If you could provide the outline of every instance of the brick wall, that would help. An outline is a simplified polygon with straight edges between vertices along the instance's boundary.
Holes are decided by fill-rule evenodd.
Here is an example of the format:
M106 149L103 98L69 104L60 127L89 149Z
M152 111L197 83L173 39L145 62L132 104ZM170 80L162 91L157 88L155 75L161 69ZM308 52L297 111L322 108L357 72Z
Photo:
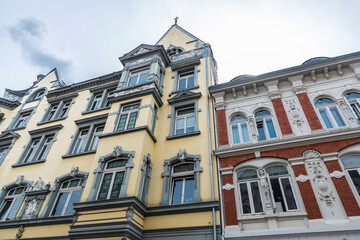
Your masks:
M332 177L332 180L338 193L343 205L346 212L348 216L359 216L360 214L360 209L358 204L353 193L347 180L345 176L340 177L342 178L338 178ZM331 173L335 171L339 171L342 172L342 170L338 161L334 160L335 161L329 161L325 162L326 165L328 169L329 173Z
M223 190L224 204L226 226L234 225L238 225L236 209L235 196L234 189L230 189L232 190ZM226 185L228 183L232 185L233 183L232 173L227 175L222 175L223 186L224 185Z
M217 117L217 125L218 133L219 145L226 145L229 143L228 140L227 123L225 113L225 109L221 109L223 110L218 110L216 111Z
M307 93L299 93L301 94L297 94L298 99L301 105L306 117L309 124L312 130L322 129L322 126L316 114L312 104L311 103L308 97Z
M276 98L278 99L272 99L272 103L274 107L276 114L280 127L281 131L283 135L290 134L294 133L293 132L284 108L281 98Z
M306 209L308 216L309 219L321 219L322 217L319 207L310 182L308 179L307 181L303 182L297 182L300 190L302 199ZM307 173L304 165L297 165L293 166L293 168L296 177L300 176L298 175L303 175L307 176Z

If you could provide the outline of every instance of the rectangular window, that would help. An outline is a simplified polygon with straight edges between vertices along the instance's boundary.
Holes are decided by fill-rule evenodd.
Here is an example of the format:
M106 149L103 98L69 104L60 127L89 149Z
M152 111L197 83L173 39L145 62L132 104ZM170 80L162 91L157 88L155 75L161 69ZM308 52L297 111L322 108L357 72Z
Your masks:
M176 110L175 119L175 135L177 135L194 132L195 130L195 121L194 106L190 106L186 107L183 107Z
M253 182L249 182L241 183L239 185L241 202L242 204L242 210L243 214L258 213L259 213L263 212L263 208L261 198L259 186L258 181L251 181Z
M178 90L182 90L188 88L194 87L195 83L194 76L194 69L190 69L192 70L182 71L184 72L179 72L178 89Z
M28 113L24 113L20 114L20 115L14 126L15 130L17 128L20 128L25 127L30 117L31 113L32 112L26 112Z
M80 129L75 142L72 154L76 154L90 151L94 151L97 149L99 142L99 136L103 133L104 129L104 125L100 125L98 126L91 126L85 127Z
M103 172L104 172L102 178L100 187L97 200L98 199L109 199L118 198L120 195L121 188L123 181L125 173L125 166L127 161L125 160L113 160L115 161L108 162Z
M102 93L94 95L94 97L92 103L90 107L90 111L92 111L100 108L100 104L102 96Z
M34 138L31 140L30 145L25 152L25 156L21 162L22 163L27 163L45 160L48 152L49 152L54 136L55 135L48 135L50 136L45 136Z
M70 100L66 101L62 101L58 103L54 104L51 104L48 111L46 113L44 119L43 117L43 122L46 122L64 118L68 112L70 108L72 101L73 100Z
M148 79L149 69L150 68L145 68L136 70L130 72L128 83L128 87L134 86L139 84L146 83Z
M102 110L111 106L111 104L108 100L108 99L110 96L110 92L114 90L114 89L110 88L112 89L106 89L99 92L100 91L93 92L86 109L84 112L85 113L100 110Z
M136 121L138 115L140 104L138 103L130 105L126 105L121 108L120 117L119 116L117 131L122 131L127 129L131 129L135 127Z

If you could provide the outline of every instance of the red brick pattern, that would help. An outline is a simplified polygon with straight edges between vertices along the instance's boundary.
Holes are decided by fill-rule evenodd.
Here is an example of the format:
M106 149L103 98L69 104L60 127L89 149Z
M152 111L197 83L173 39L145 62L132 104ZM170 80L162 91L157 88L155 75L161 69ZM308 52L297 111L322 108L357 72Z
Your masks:
M217 117L217 124L218 133L219 145L226 145L229 143L228 140L227 123L225 113L225 109L221 109L223 110L218 110L216 111Z
M305 182L297 182L300 190L301 194L308 216L309 219L321 219L322 217L318 204L311 185L310 181L309 180ZM296 177L300 175L307 175L307 173L304 165L296 165L292 167L294 168L293 169Z
M228 167L233 167L238 164L247 160L249 160L255 158L255 154L253 153L251 154L247 154L238 156L223 158L219 161L221 161L221 168Z
M281 131L283 135L290 134L294 133L293 132L290 125L289 121L284 108L281 98L276 98L278 99L272 99L272 103L274 107L276 114L280 127Z
M225 218L226 224L227 226L234 225L238 225L236 209L235 196L234 189L232 189L228 191L227 190L223 190L224 202ZM229 175L224 175L222 176L223 184L224 185L228 183L231 184L233 184L233 178L232 174L227 174Z
M332 178L333 182L341 200L345 210L348 216L359 216L360 214L360 209L355 197L345 176L344 176L340 178ZM325 162L328 169L329 173L331 173L337 170L338 171L342 171L342 170L338 161L334 160L335 161L329 161Z
M299 93L301 94L297 94L298 99L301 105L306 117L309 124L312 130L322 129L322 126L319 120L311 103L308 97L307 93Z

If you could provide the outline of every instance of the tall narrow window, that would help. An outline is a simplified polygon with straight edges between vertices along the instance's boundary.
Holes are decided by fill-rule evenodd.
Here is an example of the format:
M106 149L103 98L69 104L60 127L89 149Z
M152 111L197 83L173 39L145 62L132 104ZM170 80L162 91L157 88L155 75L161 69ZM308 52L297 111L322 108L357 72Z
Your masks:
M20 115L14 126L14 128L18 128L25 127L30 117L31 113L32 112L26 112L28 113L24 113L20 114Z
M123 182L125 171L125 166L128 160L124 159L118 159L120 160L116 160L108 162L107 161L105 168L104 168L100 187L97 199L107 199L118 198L120 194L121 188Z
M61 187L59 190L57 198L51 214L53 216L57 216L70 215L74 213L75 212L73 208L73 203L79 202L81 193L82 191L82 187L84 180L85 179L73 179L62 183Z
M245 143L250 141L249 135L247 122L247 118L243 115L236 115L232 117L230 121L231 130L233 142L234 144Z
M131 87L129 86L134 86L139 84L146 83L148 79L149 69L150 68L142 68L144 69L140 69L132 71L131 72L129 77L128 86Z
M242 169L237 172L237 178L239 186L239 190L241 205L241 209L243 214L248 214L259 213L263 212L263 207L262 200L260 192L259 184L259 180L257 172L255 169Z
M192 163L181 163L183 164L176 165L172 167L172 191L171 204L177 204L190 203L194 202L194 190L195 186L194 179L194 164Z
M352 155L344 157L341 158L341 161L348 175L351 180L351 184L356 191L357 195L357 197L360 197L360 155L358 154L356 155Z
M76 141L73 153L76 154L76 153L85 152L86 146L87 140L86 142L89 132L89 128L85 128L85 129L80 130L80 132L76 140Z
M52 106L52 107L47 117L46 116L46 121L48 121L52 120L55 116L55 114L58 108L58 105L56 105Z
M140 104L139 103L135 103L137 104L126 105L121 108L120 116L119 118L117 130L120 131L128 129L131 129L135 127L136 120L138 115L139 109Z
M194 132L195 128L195 119L194 106L186 106L188 107L183 107L176 109L175 118L175 135L177 135Z
M179 77L178 84L179 84L178 89L181 90L188 88L194 87L194 69L190 69L192 70L187 70L179 73Z
M320 115L322 120L328 130L329 129L338 127L342 127L346 125L335 103L332 99L326 98L322 98L315 101L315 106Z
M360 124L360 93L352 92L350 93L345 94L345 97L349 104L354 114L358 120L358 124Z
M90 150L96 150L98 146L99 142L99 136L103 133L104 127L105 126L98 126L97 128L96 126L93 134L91 143Z
M44 136L35 138L31 140L30 145L26 150L25 153L24 157L21 163L26 163L40 161L45 160L46 156L50 149L51 145L53 141L54 135L47 135L49 136Z
M272 116L270 112L266 110L260 110L255 113L255 118L258 134L259 141L268 140L266 139L276 138L277 136Z
M100 103L102 98L102 93L98 94L96 94L93 99L90 109L90 111L98 109L100 107Z
M20 207L22 194L26 189L26 187L17 187L9 190L6 195L4 199L4 200L0 206L0 221L4 221L9 220L14 218L16 214L16 212L19 208Z

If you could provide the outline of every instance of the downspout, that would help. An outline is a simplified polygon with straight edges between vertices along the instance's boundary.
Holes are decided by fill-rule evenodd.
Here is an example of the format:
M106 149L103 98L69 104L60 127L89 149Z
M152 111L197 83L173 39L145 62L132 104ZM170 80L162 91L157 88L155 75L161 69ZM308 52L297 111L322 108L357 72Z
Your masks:
M211 193L212 201L215 201L214 193L214 189L213 170L212 151L211 136L210 118L209 93L208 87L209 87L208 67L209 47L206 52L206 89L207 109L207 115L208 127L209 155L210 170L211 188ZM215 240L217 239L216 230L216 224L215 207L212 208L213 224L213 239Z

